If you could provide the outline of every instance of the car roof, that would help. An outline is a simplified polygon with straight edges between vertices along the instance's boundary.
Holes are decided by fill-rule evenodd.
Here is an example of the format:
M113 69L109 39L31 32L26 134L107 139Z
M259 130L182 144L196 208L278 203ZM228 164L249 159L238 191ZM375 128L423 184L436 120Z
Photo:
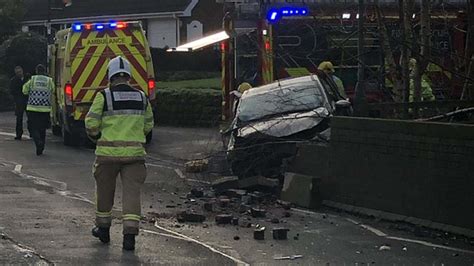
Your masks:
M313 75L303 76L304 77L290 78L281 80L265 85L253 88L246 91L244 93L242 96L242 99L253 96L267 93L267 92L280 89L282 87L287 87L296 84L315 82L319 81L319 78L315 75L311 74Z

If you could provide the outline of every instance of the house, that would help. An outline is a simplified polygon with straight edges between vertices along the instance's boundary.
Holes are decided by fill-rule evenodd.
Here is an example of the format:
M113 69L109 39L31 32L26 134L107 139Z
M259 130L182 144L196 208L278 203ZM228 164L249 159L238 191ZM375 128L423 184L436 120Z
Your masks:
M151 48L158 48L175 47L183 43L198 39L207 34L218 31L222 28L223 6L214 0L100 0L74 0L72 6L59 8L52 3L58 1L46 0L24 0L26 7L26 14L22 24L22 31L37 31L45 33L50 21L52 32L68 27L73 23L92 23L114 21L141 21L146 32Z

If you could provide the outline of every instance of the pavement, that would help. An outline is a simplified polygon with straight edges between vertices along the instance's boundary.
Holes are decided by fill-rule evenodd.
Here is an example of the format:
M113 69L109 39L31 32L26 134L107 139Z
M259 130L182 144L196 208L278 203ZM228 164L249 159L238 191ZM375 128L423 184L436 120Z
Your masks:
M121 219L115 219L112 229L112 243L104 246L89 234L94 218L94 182L91 172L94 155L92 149L64 147L60 139L48 133L45 155L38 157L34 154L34 146L31 140L14 141L14 113L7 112L0 115L0 264L30 264L34 265L63 264L108 264L139 265L143 264L188 265L364 265L372 264L387 265L474 265L474 246L472 240L439 232L432 234L420 234L409 225L396 224L365 217L360 217L330 209L314 211L295 209L290 210L291 217L284 217L285 210L277 206L260 206L267 209L267 218L254 218L243 214L239 218L252 224L252 228L228 225L216 225L213 218L218 213L207 213L205 223L178 223L175 215L183 209L201 211L202 199L191 201L185 197L191 188L200 188L208 192L209 182L219 177L219 173L194 174L186 173L184 163L190 159L211 158L218 164L223 163L220 137L216 129L159 127L154 128L154 140L148 148L148 177L142 193L143 222L135 253L121 250ZM272 240L271 229L277 227L289 228L288 240ZM267 227L266 240L253 240L253 231L256 225ZM117 190L114 216L120 217L121 201L120 182ZM275 260L290 255L303 255L293 260ZM280 224L271 223L271 218L277 218Z

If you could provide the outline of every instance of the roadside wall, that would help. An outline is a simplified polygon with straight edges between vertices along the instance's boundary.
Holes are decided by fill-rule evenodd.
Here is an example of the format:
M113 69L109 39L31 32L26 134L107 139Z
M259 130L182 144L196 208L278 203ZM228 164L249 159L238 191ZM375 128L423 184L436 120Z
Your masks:
M321 189L323 199L356 206L373 209L465 228L474 229L474 126L377 119L336 117L331 121L332 133L330 146L325 147L312 145L301 148L298 156L290 170L304 174L321 175L322 182Z

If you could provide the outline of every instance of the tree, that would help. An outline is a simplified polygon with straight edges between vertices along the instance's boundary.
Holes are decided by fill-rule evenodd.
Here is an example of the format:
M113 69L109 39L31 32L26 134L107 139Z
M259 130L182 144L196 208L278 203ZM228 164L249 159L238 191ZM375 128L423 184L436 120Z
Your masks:
M4 50L5 52L2 65L5 73L10 73L17 64L23 67L26 73L34 73L34 70L37 64L46 64L47 54L47 45L46 38L36 33L28 32L30 33L21 33L12 37L6 41L4 43L0 49Z
M9 36L13 35L18 31L20 26L20 22L24 16L25 12L23 0L0 0L0 43L6 40Z

